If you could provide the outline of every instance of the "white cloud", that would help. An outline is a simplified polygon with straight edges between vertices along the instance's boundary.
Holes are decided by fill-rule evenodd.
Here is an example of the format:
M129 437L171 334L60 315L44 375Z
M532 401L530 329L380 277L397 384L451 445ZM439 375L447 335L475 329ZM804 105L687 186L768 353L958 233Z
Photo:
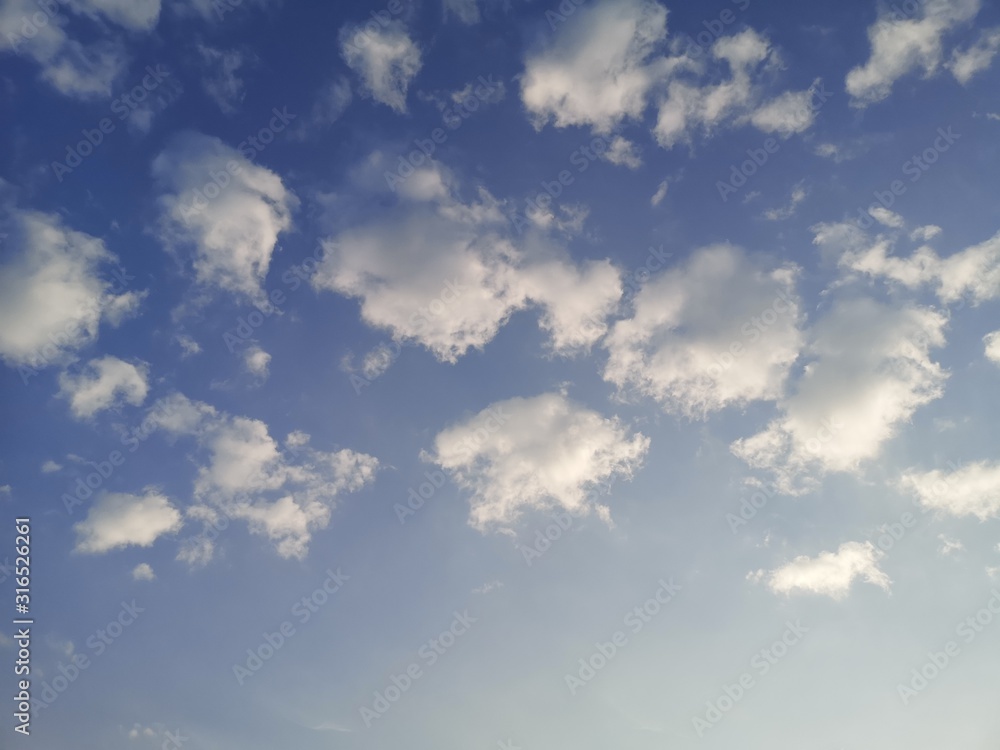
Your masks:
M651 205L655 207L655 206L659 205L666 196L669 188L669 184L668 180L663 180L650 200Z
M463 23L468 25L477 24L480 20L480 12L478 6L478 0L443 0L443 5L446 16L451 12Z
M614 164L627 167L631 169L636 169L642 165L642 160L637 146L632 142L620 136L616 136L611 142L607 150L602 154L602 158Z
M916 241L927 242L933 239L942 233L942 228L935 225L926 225L915 228L909 236L912 241Z
M874 206L868 209L868 213L877 221L884 226L892 228L901 228L905 225L905 221L900 215L895 213L890 210L880 206Z
M42 78L64 95L80 99L110 98L115 83L126 69L128 58L122 44L117 41L100 41L86 45L66 35L67 19L60 12L50 17L32 0L6 0L0 7L0 52L10 51L27 55L41 67ZM75 3L77 10L95 11L99 7L105 8L112 20L128 23L142 23L143 14L151 7L149 0L125 5L124 0L89 0ZM47 18L44 25L33 24L29 19L37 14ZM29 35L21 34L25 27L36 32Z
M943 38L950 32L974 18L980 9L980 0L924 0L916 18L893 18L891 10L887 7L880 11L879 19L867 30L872 52L864 65L851 69L846 78L846 87L855 106L866 106L888 97L895 82L909 73L920 71L926 76L932 76L941 65L943 54Z
M606 332L606 318L616 307L622 292L619 272L607 260L572 263L564 249L542 233L530 230L515 238L498 202L481 188L478 201L466 203L454 196L458 188L452 175L433 162L421 170L425 179L415 184L419 174L412 175L398 190L405 199L385 214L341 232L325 244L326 254L312 280L315 287L361 299L361 315L368 324L390 330L397 341L415 340L428 348L442 361L454 362L471 348L483 348L514 312L536 304L541 310L541 327L550 333L550 344L557 353L568 354L588 347Z
M842 600L848 593L855 579L859 578L888 592L892 581L877 565L885 554L869 542L847 542L840 545L836 552L822 552L817 557L799 556L783 566L767 573L767 585L773 591L780 594L807 593L828 596L835 600ZM765 572L758 570L758 578Z
M177 532L183 524L180 512L173 506L168 498L155 489L147 488L142 496L123 493L106 493L100 496L89 510L86 519L74 525L77 536L76 552L97 554L104 553L121 547L134 546L147 547L152 545L160 536Z
M900 488L916 497L924 508L936 510L958 517L974 516L982 520L1000 517L1000 463L983 461L956 468L949 472L934 470L927 472L909 471L902 476L899 483Z
M235 113L245 97L244 81L237 75L246 62L243 52L236 50L220 50L198 43L198 49L204 67L202 81L202 86L209 97L218 105L222 112L229 114Z
M839 263L844 267L874 277L882 277L911 289L926 285L933 286L939 299L946 304L954 303L969 295L974 305L997 298L1000 294L1000 232L984 242L943 258L926 244L906 258L889 255L897 241L895 235L879 236L874 240L857 234L850 244L846 243Z
M942 556L949 556L955 552L964 551L964 546L961 541L949 538L946 534L941 534L937 536L941 544L939 552Z
M608 419L571 401L562 394L550 393L531 398L515 398L496 403L469 419L445 429L435 437L433 454L424 457L442 467L460 487L472 492L470 524L480 530L511 524L526 510L562 509L574 514L586 514L595 510L604 521L611 521L608 509L595 503L593 497L597 485L614 477L630 477L641 464L649 445L649 439L640 433L632 435L616 418Z
M298 204L297 198L285 187L277 174L252 162L214 137L188 132L175 138L153 162L153 173L163 193L159 199L161 211L161 238L170 250L180 245L192 245L195 251L194 264L197 282L263 301L261 285L267 273L278 235L292 227L291 213Z
M374 457L348 449L325 452L308 447L309 436L300 432L290 434L284 451L270 435L267 425L259 420L225 414L204 403L191 401L179 393L153 404L146 421L152 428L159 427L175 436L187 435L194 438L203 454L194 483L195 505L186 510L187 517L207 525L220 522L221 518L246 521L252 533L267 536L281 556L301 558L307 554L312 533L327 526L339 495L360 489L373 481L380 464ZM206 564L214 554L213 536L203 533L183 541L178 558L193 565Z
M141 361L137 366L111 355L90 361L84 370L75 375L63 371L59 378L60 396L69 400L72 412L76 418L88 418L102 410L118 407L125 403L137 406L142 404L148 392L148 364Z
M102 16L113 23L134 31L150 31L157 25L161 8L161 0L70 0L68 4L77 12L93 17Z
M365 378L370 380L378 377L388 370L394 359L393 349L384 343L379 345L364 356L362 363L362 372Z
M798 206L808 195L808 191L802 182L794 187L788 205L777 209L771 209L764 212L764 217L768 220L775 221L788 219L794 215Z
M375 31L364 26L346 26L340 30L340 49L345 62L360 78L366 92L376 100L401 113L406 111L406 97L409 84L422 67L420 49L409 36L405 27L400 21L392 21Z
M44 462L41 467L41 471L46 474L53 473L60 471L64 467L53 460L49 459Z
M690 142L696 133L710 135L724 125L734 126L749 123L763 132L776 133L783 137L808 129L814 121L815 111L814 99L820 86L818 80L807 90L785 93L768 101L762 101L765 97L762 86L757 81L762 73L781 67L780 57L767 38L752 29L747 29L737 34L719 38L710 49L710 57L716 66L726 65L730 72L729 78L713 84L703 84L695 80L672 80L660 106L654 133L661 146L668 149L681 142Z
M995 331L984 337L985 352L985 356L995 364L1000 365L1000 331Z
M132 574L133 580L140 581L151 581L155 579L155 575L151 566L147 563L140 563L133 569Z
M42 367L60 362L97 338L100 322L116 325L136 310L145 293L112 291L112 284L100 276L101 266L117 262L118 258L107 250L102 240L64 227L60 218L53 214L12 210L8 226L11 231L10 245L19 249L10 254L0 268L0 355L8 365Z
M178 334L175 338L182 350L182 359L199 353L202 351L201 346L190 336L186 334Z
M303 118L300 124L292 133L293 137L304 140L326 128L340 118L349 107L353 99L353 94L348 79L342 75L327 83L319 92L309 115Z
M816 110L814 102L818 80L812 88L803 91L787 92L763 104L750 114L750 121L757 129L767 133L777 133L784 137L807 130L811 127L815 119Z
M269 366L271 359L271 355L256 345L253 345L245 348L243 353L244 365L248 372L265 380L269 374Z
M861 297L839 302L809 333L809 343L805 350L806 364L791 393L779 402L781 414L757 435L733 442L732 452L755 468L772 471L782 492L798 494L814 486L816 474L859 471L863 462L875 458L883 446L919 407L941 396L947 373L929 357L930 348L944 346L945 317L932 309L913 306L894 308Z
M742 405L758 399L775 399L782 395L786 378L802 344L799 303L794 290L797 269L791 266L772 267L732 246L718 245L696 250L684 266L666 272L644 284L634 297L632 317L615 323L604 344L610 352L603 378L623 389L630 386L660 402L666 410L697 418L730 405Z
M993 59L1000 50L1000 28L994 28L983 30L975 42L965 50L954 50L951 60L945 65L960 83L966 84L978 73L988 69L992 63Z
M665 59L651 60L657 46L666 39L666 9L658 3L647 0L614 0L581 7L561 26L553 41L544 49L528 57L521 82L523 102L538 129L552 119L556 127L590 124L597 132L608 133L625 118L639 119L646 107L648 92L652 85L667 72L670 64Z

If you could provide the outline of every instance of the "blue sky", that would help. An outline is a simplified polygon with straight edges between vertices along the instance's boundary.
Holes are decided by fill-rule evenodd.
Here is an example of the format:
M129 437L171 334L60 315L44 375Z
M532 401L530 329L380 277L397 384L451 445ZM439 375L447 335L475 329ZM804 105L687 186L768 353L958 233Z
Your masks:
M3 747L164 748L692 748L995 748L1000 578L998 418L1000 258L997 159L1000 9L980 0L800 4L746 0L667 5L653 0L443 0L321 4L274 0L0 0L0 359L3 363L0 586L14 619L14 518L31 517L31 737L20 736L8 702ZM16 625L0 630L0 685L15 695Z

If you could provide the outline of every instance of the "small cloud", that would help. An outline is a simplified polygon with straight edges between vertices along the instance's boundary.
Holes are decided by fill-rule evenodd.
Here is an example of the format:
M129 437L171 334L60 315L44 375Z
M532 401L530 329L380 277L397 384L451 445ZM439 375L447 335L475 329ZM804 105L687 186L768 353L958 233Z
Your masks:
M483 585L473 589L471 593L479 595L485 594L503 587L503 583L497 580L484 584Z
M789 205L780 208L768 210L764 212L764 218L771 221L777 221L787 219L794 215L799 204L804 201L808 194L808 190L804 187L804 183L799 182L793 189Z
M63 467L56 462L50 459L45 461L41 466L41 471L46 474L53 473L60 471Z
M269 374L269 364L271 360L271 355L256 345L253 345L244 350L244 366L248 372L266 381Z
M191 337L185 334L179 334L174 338L182 350L182 358L186 358L202 352L201 346Z
M939 550L939 554L943 556L948 556L955 552L964 550L964 546L962 542L948 537L944 534L940 534L938 538L942 545Z
M147 563L141 563L133 569L132 574L133 579L137 581L151 581L155 579L155 575L151 566Z
M668 180L663 180L650 200L651 205L655 207L655 206L659 205L667 194L669 188L669 184Z

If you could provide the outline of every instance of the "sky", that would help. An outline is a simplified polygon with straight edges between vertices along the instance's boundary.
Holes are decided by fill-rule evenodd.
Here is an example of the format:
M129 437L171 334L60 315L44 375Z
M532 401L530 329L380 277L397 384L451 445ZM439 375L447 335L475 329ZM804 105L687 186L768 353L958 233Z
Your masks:
M442 0L312 3L289 0L0 0L0 576L3 748L440 750L881 748L995 750L1000 739L996 669L1000 655L1000 401L1000 153L1000 7L981 0L667 3L651 0Z

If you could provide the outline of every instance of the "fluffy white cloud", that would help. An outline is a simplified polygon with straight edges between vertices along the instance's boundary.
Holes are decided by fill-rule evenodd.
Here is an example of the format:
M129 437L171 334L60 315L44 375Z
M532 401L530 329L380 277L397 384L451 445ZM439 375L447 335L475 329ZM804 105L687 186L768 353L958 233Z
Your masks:
M467 203L457 198L453 176L434 162L408 178L397 190L405 198L388 213L346 230L324 243L326 254L312 280L313 286L360 298L362 318L371 325L389 329L397 341L414 340L426 346L442 361L454 362L470 348L483 348L514 312L536 304L541 310L541 327L550 333L551 348L562 354L589 347L605 333L607 316L615 309L623 291L618 270L605 260L576 264L545 235L529 230L516 238L496 199L480 189L479 200Z
M985 353L986 357L993 362L1000 365L1000 331L995 331L984 337Z
M297 198L285 187L277 174L252 162L216 138L189 131L176 137L153 162L152 170L163 194L159 199L161 211L161 238L169 249L190 244L194 249L194 268L198 282L258 300L263 300L262 282L267 273L278 235L292 227L291 213L298 204Z
M43 79L64 95L82 99L110 97L114 84L125 70L128 58L120 42L103 40L86 45L66 35L67 19L61 13L49 14L33 0L6 0L0 6L0 52L24 53L40 66ZM99 11L110 19L132 28L148 28L147 23L155 23L155 14L149 22L149 14L153 8L153 0L144 0L126 5L127 0L78 0L72 4L75 10L93 15ZM36 14L46 18L46 24L38 24L30 20ZM158 16L159 2L155 1L155 9Z
M968 82L978 73L988 69L997 53L1000 52L1000 28L984 29L977 40L967 49L954 51L951 60L945 65L958 81L964 85Z
M615 418L608 419L571 401L564 394L549 393L531 398L515 398L496 403L469 419L445 429L435 437L433 454L424 456L448 472L459 486L472 492L470 525L481 530L513 523L523 512L533 509L561 509L574 514L586 514L595 510L605 521L610 521L609 510L593 501L596 485L617 476L630 477L641 464L649 445L649 439L640 433L632 434Z
M245 520L252 532L266 536L282 557L305 557L313 533L327 526L339 495L360 489L373 481L380 464L374 457L347 449L325 452L309 447L309 435L299 432L291 434L284 450L271 436L267 425L259 420L225 414L204 403L191 401L179 393L153 404L146 421L151 429L160 428L175 436L187 435L194 438L203 454L194 483L195 505L185 511L192 521L218 526L222 521ZM206 564L214 554L213 535L205 532L183 541L178 558L194 565Z
M133 580L140 581L150 581L155 579L155 574L151 566L147 563L140 563L133 569L132 574Z
M768 587L776 593L789 595L800 592L828 596L835 600L841 600L847 595L855 579L860 578L889 592L891 581L888 576L878 568L878 563L885 554L869 542L847 542L840 545L836 552L822 552L817 557L799 556L788 563L766 574ZM765 575L764 571L759 571L753 577L759 578Z
M731 451L754 467L771 471L783 493L798 494L812 487L818 473L858 471L862 463L877 456L885 442L896 434L899 425L907 421L917 408L941 396L947 374L929 357L930 348L944 346L945 317L931 309L913 306L894 308L863 298L840 301L809 333L805 367L792 392L778 403L782 413L757 435L734 442Z
M85 520L74 525L77 536L76 552L100 554L122 547L132 546L149 547L161 536L177 532L184 525L181 515L168 498L155 489L146 489L141 496L123 493L106 493L99 497L89 510Z
M954 516L974 516L982 520L1000 517L1000 463L983 461L953 468L950 472L935 470L927 472L910 471L904 474L899 483L900 488L916 497L925 508L941 511Z
M64 467L53 460L49 459L44 462L41 467L41 471L46 474L53 473L60 471Z
M940 66L943 58L943 39L949 32L973 19L980 9L980 0L924 0L918 7L914 17L901 16L887 7L880 11L879 19L867 30L872 52L864 65L853 68L846 77L846 87L855 106L863 106L880 101L888 97L895 82L911 72L920 71L926 76L934 74ZM958 69L964 71L964 67L959 64Z
M136 406L141 405L148 393L148 364L143 362L136 365L112 356L105 356L90 361L84 370L75 375L65 372L59 376L60 396L69 400L72 412L76 418L88 418L100 411L126 403Z
M253 345L245 348L243 352L244 366L248 372L261 378L266 379L269 373L269 366L271 359L271 355L256 345Z
M422 67L420 49L409 36L405 27L400 21L392 21L376 30L363 26L346 26L340 30L340 49L345 62L360 77L365 91L377 101L387 105L398 112L406 112L406 97L409 84Z
M704 71L701 67L699 77L685 79L679 76L669 84L667 95L660 105L654 133L661 146L668 149L681 142L690 142L696 133L710 135L723 126L749 123L763 132L776 133L784 137L808 129L814 121L816 104L823 101L818 79L808 90L785 93L766 101L762 85L757 81L763 73L781 67L780 57L767 38L752 29L747 29L737 34L719 38L709 50L712 63L729 67L730 77L717 83L703 83Z
M695 250L684 266L666 272L644 284L633 299L633 316L615 323L604 344L610 353L603 377L620 388L633 387L661 403L666 410L699 418L730 405L741 405L757 399L776 399L782 395L788 372L802 345L799 303L794 289L797 270L791 266L770 267L733 246L719 245Z
M642 160L637 146L632 142L620 136L616 136L611 142L607 150L602 154L602 158L614 164L627 167L631 169L636 169L642 165Z
M874 277L882 277L911 289L926 285L933 287L940 300L948 305L968 296L976 304L997 298L1000 294L1000 232L983 242L943 258L927 245L923 245L907 258L890 255L898 238L894 235L880 235L874 239L855 235L849 244L842 245L844 250L839 262L843 267ZM880 221L894 227L902 226L902 220L890 211Z
M117 263L118 258L107 250L102 240L65 227L57 215L16 210L10 212L7 227L12 234L7 244L19 249L11 253L0 267L0 355L8 365L25 365L37 368L60 362L84 346L96 340L101 321L116 325L136 310L145 293L113 291L113 284L101 276L102 265Z
M523 103L539 128L552 119L556 127L590 125L598 132L606 133L625 118L639 119L645 109L650 87L669 70L672 63L663 58L652 60L657 45L666 39L666 9L658 3L647 0L614 0L580 7L561 27L550 46L527 58L521 83Z

